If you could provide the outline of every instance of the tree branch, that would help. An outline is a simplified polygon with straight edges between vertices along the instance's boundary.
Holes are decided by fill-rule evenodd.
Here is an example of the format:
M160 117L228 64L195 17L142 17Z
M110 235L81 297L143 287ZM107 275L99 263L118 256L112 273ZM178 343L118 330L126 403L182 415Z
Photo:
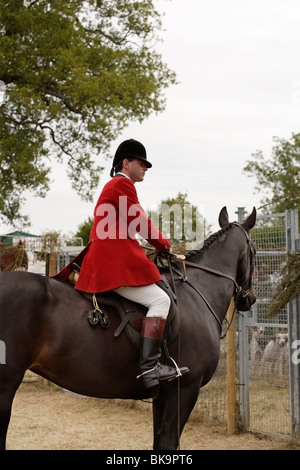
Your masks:
M45 88L44 90L45 94L47 94L55 97L60 99L64 104L70 111L76 113L74 114L79 114L83 116L84 114L81 109L71 105L66 96L66 95L60 93L55 90L49 88Z
M83 166L71 153L67 151L61 143L56 139L54 130L48 125L39 124L39 127L44 130L46 129L50 131L50 134L53 141L59 147L63 153L67 155L70 159L77 163L82 169L83 167Z
M66 150L65 149L56 139L54 130L49 126L48 125L44 125L40 124L40 128L44 130L44 129L48 129L50 132L51 137L54 143L59 146L59 147L62 151L64 153L70 157L71 158L75 160L73 156Z

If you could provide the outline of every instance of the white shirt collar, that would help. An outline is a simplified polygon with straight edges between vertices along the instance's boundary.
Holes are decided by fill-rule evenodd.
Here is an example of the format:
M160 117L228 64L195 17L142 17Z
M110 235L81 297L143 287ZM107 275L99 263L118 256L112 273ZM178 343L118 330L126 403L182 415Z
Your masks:
M121 172L119 172L116 174L124 176L129 179L130 179L129 176Z

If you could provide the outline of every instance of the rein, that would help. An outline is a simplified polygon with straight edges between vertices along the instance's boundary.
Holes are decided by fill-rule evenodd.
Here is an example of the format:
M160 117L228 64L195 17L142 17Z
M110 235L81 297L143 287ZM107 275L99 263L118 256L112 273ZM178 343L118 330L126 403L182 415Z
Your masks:
M221 272L207 267L199 264L194 263L184 260L185 265L197 268L203 270L221 277L227 278L230 279L235 285L237 294L238 293L242 291L242 290L241 286L238 285L236 281L232 276L225 274Z
M195 263L190 262L181 258L176 261L181 261L183 265L189 266L200 269L218 276L226 278L231 280L234 284L236 289L235 290L236 294L242 294L244 298L249 295L251 290L251 286L246 291L243 287L238 285L236 279L229 275L217 270ZM246 237L249 248L249 255L251 259L252 257L252 253L251 240L248 234L244 228L238 223L234 221L233 225L237 226L242 229ZM187 278L186 271L185 267L183 267L185 275L184 277ZM172 257L172 254L167 253L167 255ZM250 266L252 266L252 259L250 261ZM251 276L253 274L250 272ZM176 260L176 254L175 257Z
M171 267L172 271L173 271L179 276L179 280L183 280L182 281L187 283L190 287L192 287L203 300L215 318L218 323L219 323L220 329L222 329L222 323L216 314L208 301L199 289L190 282L187 278L188 277L183 277L181 273L176 269L173 267ZM201 266L196 265L196 267L200 267Z
M163 251L162 256L167 257L169 270L171 277L173 291L176 292L175 282L174 281L173 272L179 276L179 280L185 282L197 292L197 293L203 300L218 323L222 332L222 323L208 301L200 290L187 279L186 266L188 266L205 271L218 276L231 280L235 286L235 296L234 294L235 308L234 312L235 314L237 301L239 296L246 297L250 294L252 286L250 281L250 286L247 290L237 283L236 279L230 275L224 273L220 271L209 268L200 264L194 263L186 260L184 256L174 254ZM235 225L242 229L246 237L249 248L248 252L248 256L250 260L250 276L252 279L253 253L250 237L245 229L238 223L234 221L233 225ZM182 263L183 270L183 274L173 266L171 264L171 260ZM230 324L229 324L226 318L227 325L227 329L224 335L221 336L221 340L225 337L233 319L234 315L232 317Z

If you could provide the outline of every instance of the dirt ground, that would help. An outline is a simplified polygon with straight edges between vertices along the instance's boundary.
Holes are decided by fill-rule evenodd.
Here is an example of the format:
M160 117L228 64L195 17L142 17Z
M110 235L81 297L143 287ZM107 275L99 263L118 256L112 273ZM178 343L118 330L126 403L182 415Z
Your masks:
M51 385L46 386L41 383L23 383L17 392L13 405L12 415L7 440L7 449L12 450L145 450L152 450L152 414L151 405L143 402L112 400L102 400L83 397L66 392L55 386ZM300 442L255 434L243 433L236 435L229 435L224 424L209 420L194 411L185 427L180 444L180 450L296 450L300 449Z

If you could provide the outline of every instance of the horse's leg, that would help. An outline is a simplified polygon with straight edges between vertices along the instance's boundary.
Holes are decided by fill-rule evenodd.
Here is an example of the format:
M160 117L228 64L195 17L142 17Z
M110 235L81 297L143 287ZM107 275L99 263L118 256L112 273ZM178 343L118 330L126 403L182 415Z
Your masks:
M19 379L17 379L17 374L14 374L10 381L6 375L0 373L0 450L5 450L6 446L6 440L7 432L11 414L12 403L16 392L22 380L24 374L19 374ZM2 365L1 367L6 367Z
M178 394L178 382L175 380L165 385L164 389L165 397L163 414L161 418L160 430L157 430L156 450L177 450L179 445L179 439L184 427L197 400L199 392L199 385L191 384L184 387L180 386L180 393ZM178 395L180 400L180 422L178 422ZM162 406L159 411L162 412Z
M1 393L0 391L0 450L5 450L6 446L6 436L11 414L11 409L14 393L12 397L11 394L7 393Z

